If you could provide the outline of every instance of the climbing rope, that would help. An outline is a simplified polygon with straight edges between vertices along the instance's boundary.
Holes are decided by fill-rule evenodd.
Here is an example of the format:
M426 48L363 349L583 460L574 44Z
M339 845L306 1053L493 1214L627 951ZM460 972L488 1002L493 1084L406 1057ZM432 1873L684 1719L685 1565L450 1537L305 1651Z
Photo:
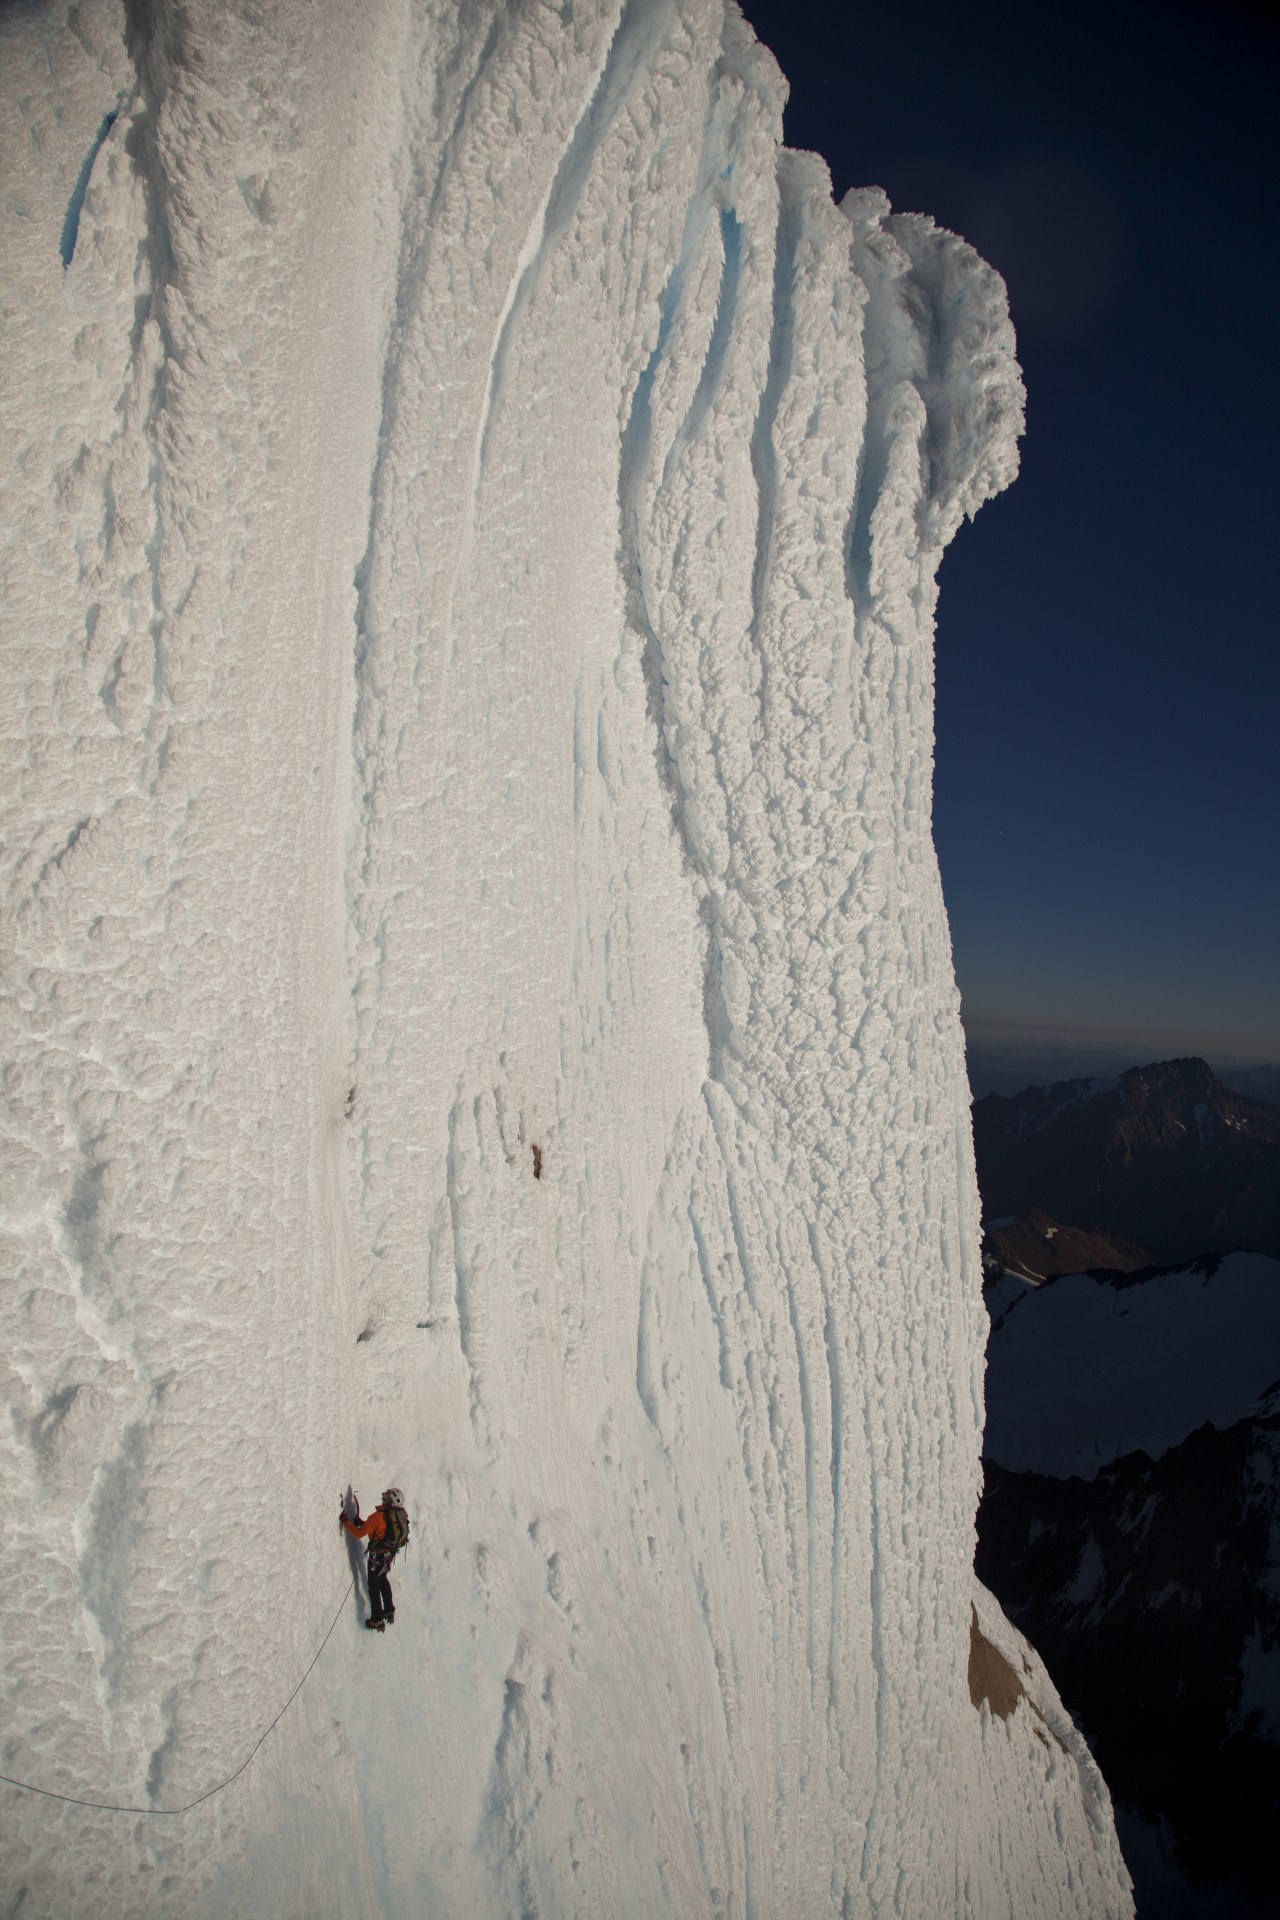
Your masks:
M319 1659L355 1586L354 1573L331 1623L308 1667L275 1718L263 1732L246 1758L232 1774L184 1806L172 1808L128 1806L85 1799L44 1788L0 1773L0 1780L22 1790L63 1802L102 1810L134 1815L182 1815L192 1810L230 1785L246 1770L269 1735L284 1717Z

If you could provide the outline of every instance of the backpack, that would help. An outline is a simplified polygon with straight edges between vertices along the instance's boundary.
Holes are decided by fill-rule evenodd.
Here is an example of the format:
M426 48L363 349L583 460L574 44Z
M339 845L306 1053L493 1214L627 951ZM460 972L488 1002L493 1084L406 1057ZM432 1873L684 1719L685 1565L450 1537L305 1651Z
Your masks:
M397 1487L384 1491L381 1504L384 1516L385 1530L382 1544L390 1561L408 1543L410 1535L410 1520L405 1506L403 1493Z

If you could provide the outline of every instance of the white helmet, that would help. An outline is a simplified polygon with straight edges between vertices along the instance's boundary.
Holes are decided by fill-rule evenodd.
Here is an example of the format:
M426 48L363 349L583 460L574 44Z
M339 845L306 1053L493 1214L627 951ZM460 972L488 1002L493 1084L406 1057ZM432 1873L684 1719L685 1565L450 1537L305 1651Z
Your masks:
M400 1489L392 1487L385 1490L382 1497L383 1504L400 1507L404 1507L406 1503L403 1493Z

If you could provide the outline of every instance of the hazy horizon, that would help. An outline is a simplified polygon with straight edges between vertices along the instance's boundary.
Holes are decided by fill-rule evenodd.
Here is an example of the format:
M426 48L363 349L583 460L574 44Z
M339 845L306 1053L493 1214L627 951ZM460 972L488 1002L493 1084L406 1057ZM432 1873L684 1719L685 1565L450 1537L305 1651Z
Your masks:
M1001 1021L965 1013L961 1017L969 1050L982 1048L994 1052L1133 1057L1136 1062L1192 1057L1249 1067L1280 1065L1280 1053L1213 1045L1211 1038L1189 1039L1184 1035L1107 1033L1048 1023Z

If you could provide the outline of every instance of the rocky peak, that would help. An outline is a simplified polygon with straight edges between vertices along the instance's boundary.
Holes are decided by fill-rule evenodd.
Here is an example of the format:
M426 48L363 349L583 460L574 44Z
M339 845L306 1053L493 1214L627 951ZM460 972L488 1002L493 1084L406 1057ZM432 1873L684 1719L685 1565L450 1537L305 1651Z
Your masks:
M1024 1216L1039 1208L1057 1221L1084 1224L1139 1243L1158 1262L1174 1262L1237 1246L1280 1253L1280 1109L1229 1090L1200 1058L1188 1057L1131 1069L1114 1082L1067 1081L1007 1098L991 1093L972 1109L979 1181L987 1217Z
M1193 1150L1204 1145L1214 1131L1225 1126L1241 1135L1280 1141L1280 1114L1263 1102L1246 1098L1225 1087L1202 1058L1188 1057L1128 1070L1117 1082L1122 1104L1115 1125L1115 1139L1129 1150L1143 1144L1170 1150Z

